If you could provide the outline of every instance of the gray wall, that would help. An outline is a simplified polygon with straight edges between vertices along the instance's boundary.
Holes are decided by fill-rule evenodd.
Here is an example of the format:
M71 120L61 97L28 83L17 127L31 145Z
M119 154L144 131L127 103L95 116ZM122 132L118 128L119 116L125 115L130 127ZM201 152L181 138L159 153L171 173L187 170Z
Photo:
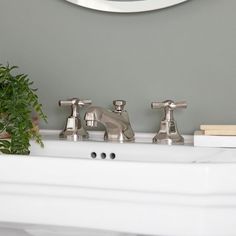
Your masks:
M59 99L72 97L89 98L97 105L109 107L113 99L120 98L128 101L127 108L135 131L156 131L161 113L150 109L150 103L155 100L163 100L169 98L176 100L186 100L189 105L187 110L175 112L179 128L183 133L191 133L203 123L222 124L236 124L236 65L236 0L193 0L175 7L159 11L137 14L115 14L99 12L72 5L63 0L0 0L0 63L4 64L9 63L20 66L20 71L29 74L35 85L39 90L38 94L48 116L48 124L41 127L46 128L61 129L69 110L58 107L57 103Z

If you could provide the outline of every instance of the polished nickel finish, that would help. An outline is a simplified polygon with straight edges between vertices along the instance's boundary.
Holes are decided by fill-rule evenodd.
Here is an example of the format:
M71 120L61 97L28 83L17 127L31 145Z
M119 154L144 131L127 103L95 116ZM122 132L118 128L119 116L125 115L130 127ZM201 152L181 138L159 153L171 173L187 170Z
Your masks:
M97 124L100 123L104 125L105 129L104 140L113 141L125 142L134 140L134 133L131 127L127 111L123 109L126 103L126 102L122 100L115 100L114 102L113 100L114 110L112 111L108 110L104 108L94 106L89 108L88 109L85 115L85 117L86 125L90 127L97 127Z
M174 119L173 115L173 111L177 108L187 108L187 103L183 101L181 102L174 102L171 100L167 100L163 102L152 102L151 106L153 110L154 109L161 109L163 108L165 113L163 118L161 121L160 128L157 134L153 139L153 143L166 144L170 145L177 144L184 144L184 138L180 135L178 131L176 122Z
M70 106L71 108L71 114L67 119L67 121L64 130L60 133L59 137L61 138L65 138L76 141L76 140L83 139L87 139L88 137L88 133L83 126L80 116L79 109L86 106L91 105L91 100L81 100L77 98L72 98L72 99L64 101L60 100L59 102L59 106Z

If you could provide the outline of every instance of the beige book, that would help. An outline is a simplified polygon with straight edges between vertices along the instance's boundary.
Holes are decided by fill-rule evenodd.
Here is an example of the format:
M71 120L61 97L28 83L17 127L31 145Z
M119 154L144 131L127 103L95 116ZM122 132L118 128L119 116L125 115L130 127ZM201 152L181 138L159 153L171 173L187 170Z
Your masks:
M202 125L201 124L200 129L206 131L207 129L207 131L211 130L215 131L219 130L218 131L220 130L221 131L228 131L233 132L231 131L236 131L236 125Z
M236 130L205 130L203 131L205 135L209 135L222 136L236 136Z

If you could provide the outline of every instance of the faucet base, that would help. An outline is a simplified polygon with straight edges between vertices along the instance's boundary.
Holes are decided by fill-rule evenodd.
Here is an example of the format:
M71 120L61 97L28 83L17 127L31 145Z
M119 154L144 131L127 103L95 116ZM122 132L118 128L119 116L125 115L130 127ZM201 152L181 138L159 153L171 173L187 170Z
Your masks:
M87 132L86 132L83 134L80 133L82 132L74 131L64 130L66 131L62 131L59 135L59 138L66 139L71 141L86 140L90 137L89 136Z
M153 139L153 143L163 144L172 145L183 145L184 143L184 138L179 134L176 123L173 119L169 120L165 120L167 119L161 121L161 123L160 128L157 134Z
M121 143L128 142L133 142L135 140L134 135L130 137L126 137L123 133L118 134L120 135L114 134L108 134L106 131L104 135L104 140L106 141L117 142Z
M88 139L89 135L87 131L83 127L80 119L76 117L70 117L67 119L67 123L64 130L59 134L59 137L62 138L75 141L80 140Z
M184 143L184 138L180 135L177 133L173 134L169 134L161 132L159 132L153 139L153 143L169 145L183 145Z

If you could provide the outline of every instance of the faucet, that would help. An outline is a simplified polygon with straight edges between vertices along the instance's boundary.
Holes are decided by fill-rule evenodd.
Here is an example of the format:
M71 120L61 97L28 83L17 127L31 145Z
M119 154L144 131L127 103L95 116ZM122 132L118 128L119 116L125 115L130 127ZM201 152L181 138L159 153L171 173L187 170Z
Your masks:
M88 134L81 121L79 110L82 107L84 107L89 105L93 102L90 100L81 100L77 98L71 98L73 99L65 100L66 101L60 100L59 102L59 106L70 106L71 108L71 114L67 119L67 121L64 129L59 135L60 138L65 138L76 141L76 140L83 139L87 139L89 135Z
M161 121L160 128L156 135L153 139L153 143L165 144L169 145L176 144L184 144L184 139L180 134L177 128L177 125L175 120L174 119L173 113L174 109L179 108L187 108L187 103L183 101L181 102L175 102L171 100L167 100L163 102L152 102L151 106L153 110L154 109L159 109L164 108L165 113L163 118Z
M104 140L113 141L125 142L130 141L134 141L134 133L131 127L128 114L126 110L124 110L124 106L126 105L126 101L122 100L114 100L113 103L114 107L113 111L100 107L95 106L88 108L84 118L88 127L97 127L98 123L101 123L105 128Z

